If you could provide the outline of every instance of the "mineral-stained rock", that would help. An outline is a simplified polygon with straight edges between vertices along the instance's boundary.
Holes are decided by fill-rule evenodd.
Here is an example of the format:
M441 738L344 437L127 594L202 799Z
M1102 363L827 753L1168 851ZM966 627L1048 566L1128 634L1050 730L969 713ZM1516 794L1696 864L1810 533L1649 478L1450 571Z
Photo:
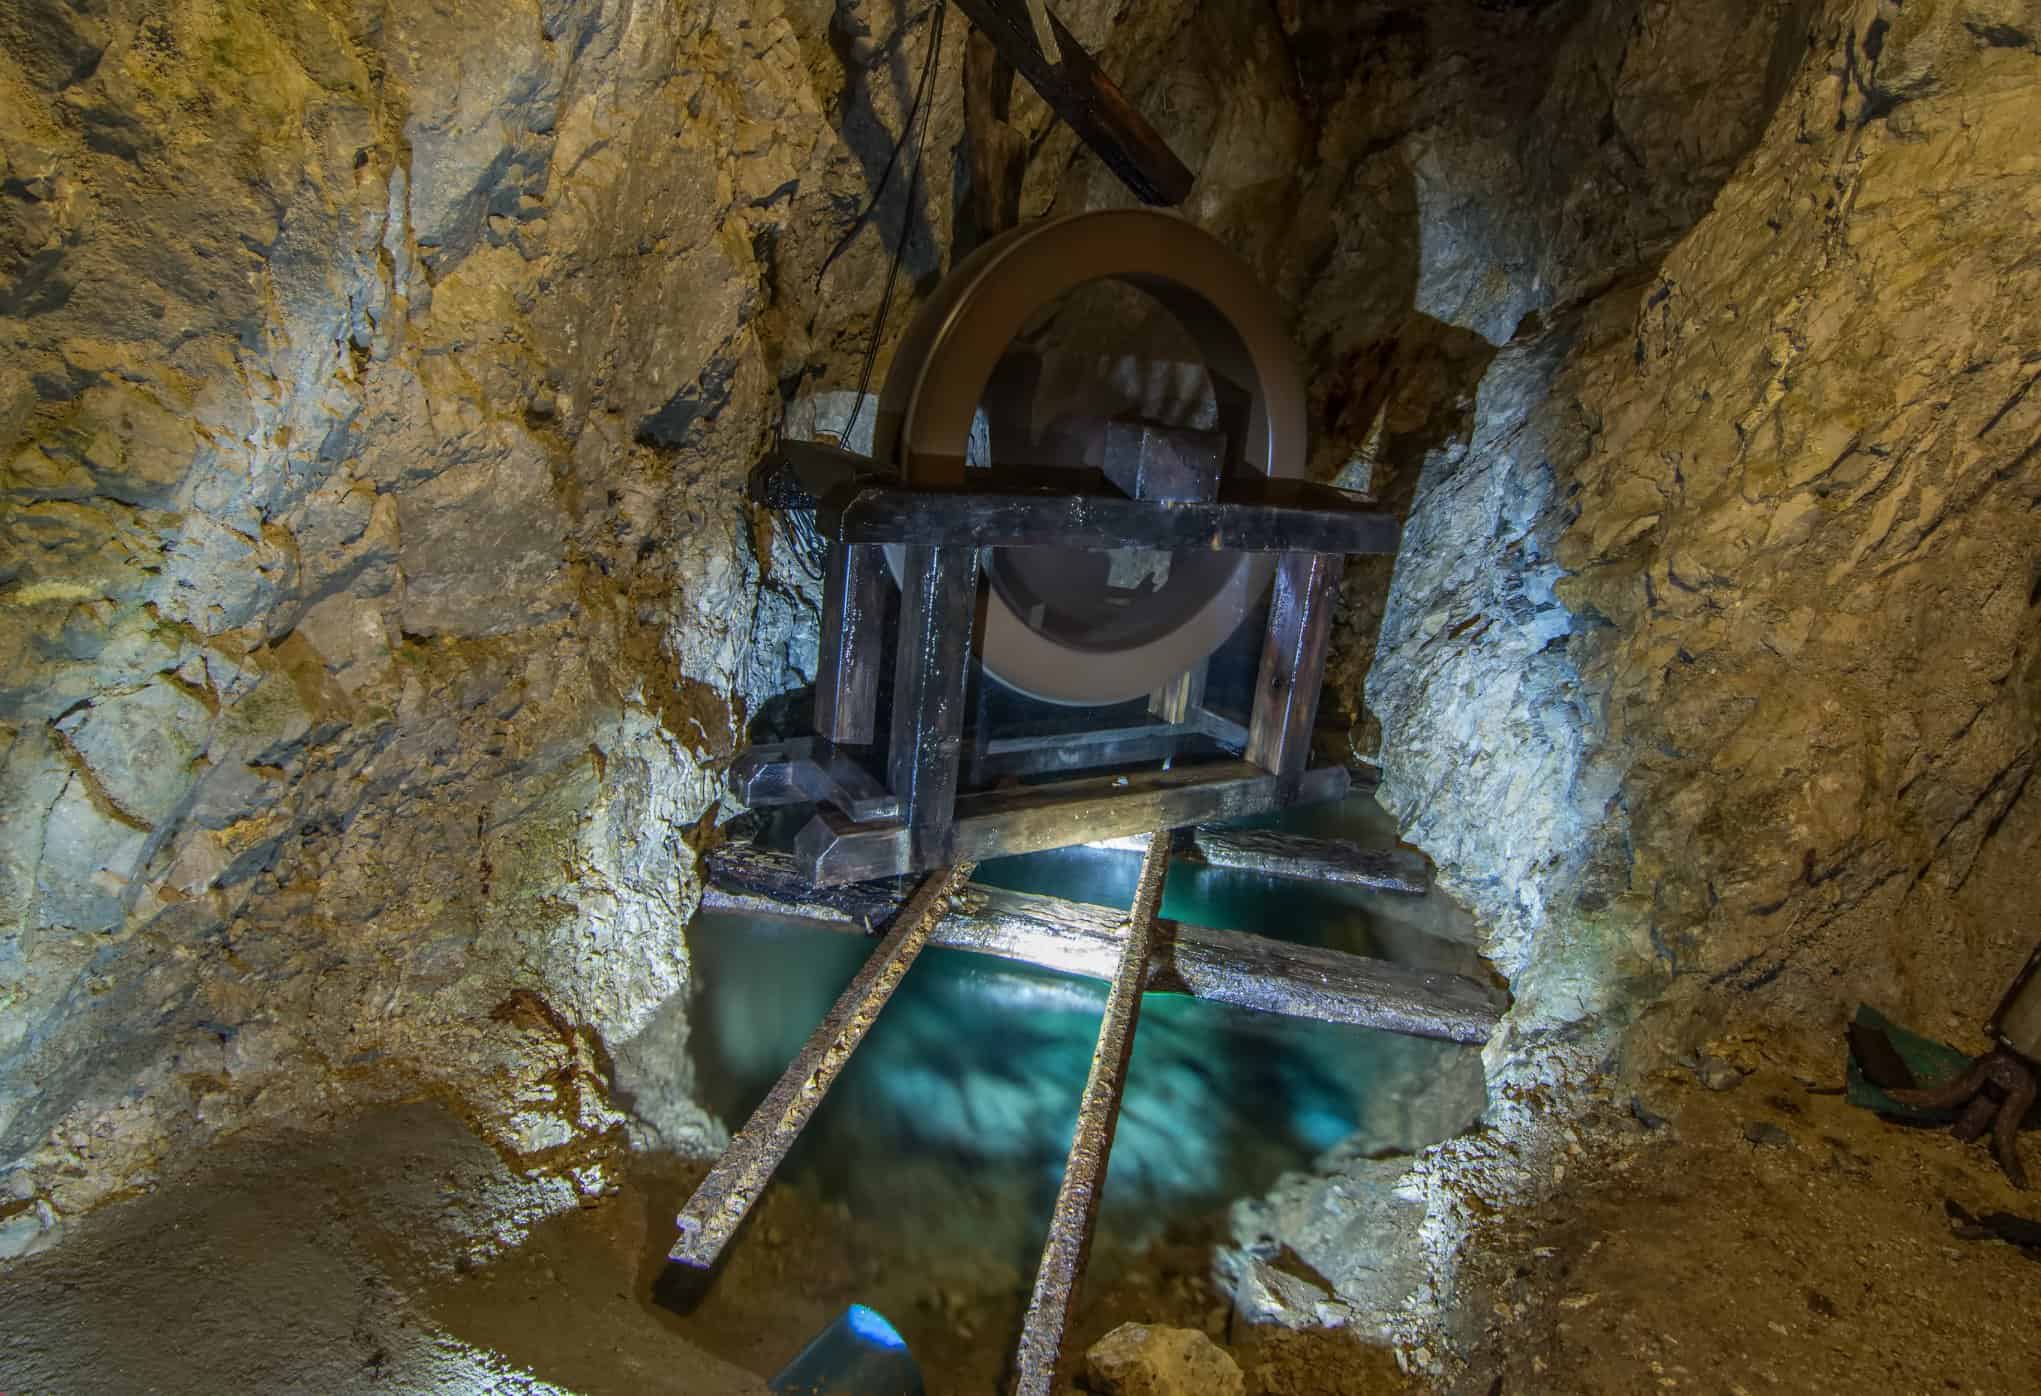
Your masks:
M1202 1331L1128 1322L1095 1343L1086 1353L1086 1370L1089 1389L1104 1396L1241 1396L1245 1389L1244 1377L1231 1356Z

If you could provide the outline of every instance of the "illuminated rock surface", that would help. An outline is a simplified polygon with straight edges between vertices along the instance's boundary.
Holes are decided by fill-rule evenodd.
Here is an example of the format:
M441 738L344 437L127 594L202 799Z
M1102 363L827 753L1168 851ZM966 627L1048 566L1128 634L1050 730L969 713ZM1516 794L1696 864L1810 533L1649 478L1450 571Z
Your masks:
M861 221L900 130L926 18L865 0L237 6L0 4L0 1252L48 1249L71 1218L171 1174L223 1131L330 1120L373 1100L441 1098L558 1206L609 1186L631 1122L611 1094L616 1063L639 1072L637 1133L699 1152L720 1136L685 1068L696 852L720 817L720 769L767 701L804 683L816 581L788 540L741 503L743 474L791 401L853 386L891 241L908 232L896 333L949 259L962 176L956 23L917 198L899 180ZM1410 518L1404 557L1350 567L1327 702L1386 771L1382 797L1471 910L1519 1006L1490 1053L1487 1128L1408 1160L1337 1149L1240 1208L1223 1266L1241 1304L1396 1337L1418 1366L1444 1367L1479 1342L1487 1294L1459 1291L1454 1257L1477 1221L1566 1187L1579 1110L1727 1030L1818 1061L1858 997L1959 1040L2032 942L2035 534L2041 97L2032 0L1207 5L1080 3L1063 16L1201 174L1185 213L1236 245L1292 308L1312 379L1315 476L1372 489ZM1023 90L1027 216L1123 202L1115 181Z

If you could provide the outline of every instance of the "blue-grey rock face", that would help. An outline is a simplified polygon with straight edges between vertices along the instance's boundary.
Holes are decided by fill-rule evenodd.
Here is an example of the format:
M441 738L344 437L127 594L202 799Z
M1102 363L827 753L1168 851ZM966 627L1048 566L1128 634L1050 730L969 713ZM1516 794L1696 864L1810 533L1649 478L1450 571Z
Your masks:
M1573 512L1560 491L1573 434L1551 423L1553 382L1574 337L1556 332L1501 351L1480 383L1470 440L1433 455L1418 480L1367 686L1367 703L1382 723L1383 801L1439 866L1443 883L1475 910L1489 932L1488 953L1522 998L1540 936L1556 915L1566 916L1610 809L1616 781L1594 758L1603 734L1602 715L1568 651L1568 637L1588 627L1559 600L1553 586L1564 573L1553 552ZM1591 1003L1570 1006L1580 1017Z

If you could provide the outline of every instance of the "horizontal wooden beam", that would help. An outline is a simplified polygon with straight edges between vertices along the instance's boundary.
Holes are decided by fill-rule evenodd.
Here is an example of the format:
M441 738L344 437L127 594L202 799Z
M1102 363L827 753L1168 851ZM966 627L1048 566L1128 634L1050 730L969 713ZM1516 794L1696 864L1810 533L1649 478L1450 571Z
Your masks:
M1368 506L1349 493L1300 481L1228 482L1215 502L1140 501L1115 494L996 492L990 488L910 489L892 483L861 480L833 491L818 508L817 525L824 538L847 543L971 544L1016 547L1189 549L1331 554L1395 554L1401 529L1395 514Z
M1429 865L1421 853L1405 849L1368 849L1348 840L1316 838L1274 830L1200 827L1178 833L1172 855L1175 860L1248 873L1408 895L1423 895L1430 887ZM1144 852L1146 845L1141 835L1096 841L1090 846L1118 851Z
M1188 198L1195 178L1065 26L1035 0L958 0L959 8L1070 127L1143 202L1170 207ZM1044 19L1052 38L1047 44L1037 38L1037 26Z
M1504 1007L1500 993L1465 977L1227 930L1162 920L1145 987L1150 991L1179 993L1267 1013L1465 1043L1485 1043ZM1117 963L1126 911L971 883L952 898L951 910L934 928L928 943L1109 982ZM735 842L710 851L703 910L797 918L840 931L865 935L898 912L913 887L888 881L818 889L810 886L792 856Z
M957 799L954 822L939 845L916 846L900 821L858 822L824 806L797 837L796 854L814 884L827 885L892 876L951 862L970 861L1085 843L1111 837L1268 812L1289 804L1335 799L1347 793L1349 778L1345 767L1329 766L1307 770L1291 791L1277 777L1246 761L1231 760L1176 766L1172 769L1072 779L966 795Z

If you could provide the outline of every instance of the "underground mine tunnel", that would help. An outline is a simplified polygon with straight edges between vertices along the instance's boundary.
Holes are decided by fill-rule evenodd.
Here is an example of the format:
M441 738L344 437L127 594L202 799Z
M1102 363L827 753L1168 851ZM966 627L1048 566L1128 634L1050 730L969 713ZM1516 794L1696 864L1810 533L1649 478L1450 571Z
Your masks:
M2025 799L2041 733L2041 8L2032 0L509 0L0 0L0 739L0 1392L926 1392L930 1395L2041 1391L2041 1200L2024 1186L2041 1023L2041 814Z

